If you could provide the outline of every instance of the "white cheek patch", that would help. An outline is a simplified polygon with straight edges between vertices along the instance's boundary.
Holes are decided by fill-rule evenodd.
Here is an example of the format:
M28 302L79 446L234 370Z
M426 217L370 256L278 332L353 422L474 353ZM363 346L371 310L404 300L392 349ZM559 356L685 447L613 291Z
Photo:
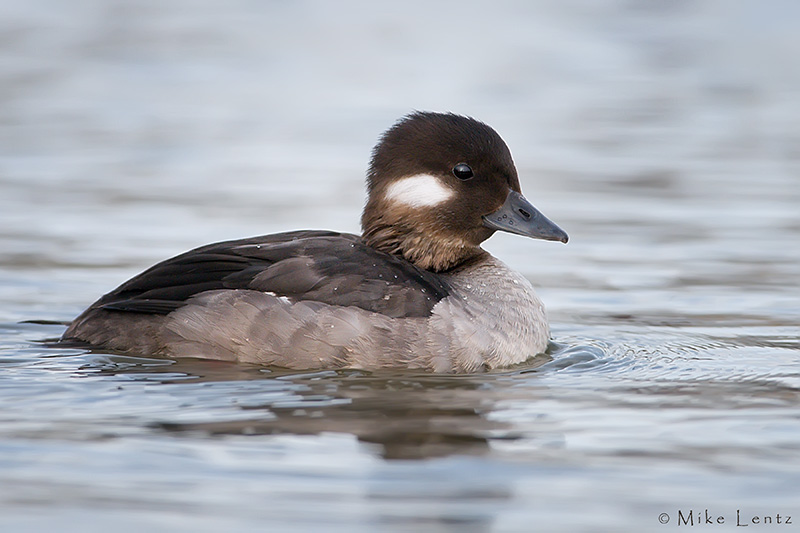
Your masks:
M391 184L387 189L385 196L387 200L400 203L414 208L435 206L447 201L454 195L454 191L441 183L439 179L434 176L426 174L420 174L401 179Z

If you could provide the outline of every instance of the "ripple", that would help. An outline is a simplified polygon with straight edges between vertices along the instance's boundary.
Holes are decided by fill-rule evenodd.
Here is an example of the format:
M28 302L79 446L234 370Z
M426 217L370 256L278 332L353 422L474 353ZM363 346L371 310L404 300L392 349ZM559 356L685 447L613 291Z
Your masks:
M610 360L603 349L597 346L587 345L559 345L553 344L552 348L549 352L552 358L549 362L543 364L535 370L540 372L569 370L572 371L590 371L609 364Z

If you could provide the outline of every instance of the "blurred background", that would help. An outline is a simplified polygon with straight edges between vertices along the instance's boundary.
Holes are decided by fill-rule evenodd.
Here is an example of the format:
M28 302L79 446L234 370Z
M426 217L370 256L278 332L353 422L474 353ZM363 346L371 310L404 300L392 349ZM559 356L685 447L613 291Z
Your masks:
M800 119L799 6L790 0L758 2L714 0L626 1L406 2L399 4L356 2L75 1L68 4L38 0L3 3L0 7L0 259L4 268L36 268L34 288L51 307L57 302L77 312L75 295L41 285L41 269L80 284L80 306L118 282L122 265L128 273L189 247L217 240L301 228L357 231L366 162L378 135L401 116L415 109L465 113L491 124L505 138L515 156L527 197L571 234L570 246L524 242L505 235L492 238L487 247L544 286L627 288L633 284L674 289L677 284L708 285L733 276L743 284L796 284L796 270L775 269L774 262L796 261L800 180ZM96 286L82 276L87 266L100 278ZM56 307L60 319L70 316L63 307Z
M800 338L800 3L792 0L538 0L365 2L209 0L6 0L0 3L0 364L0 509L9 530L119 531L246 530L267 522L286 531L324 525L329 531L420 530L518 531L537 521L551 531L638 531L664 528L655 517L682 507L787 512L799 481ZM158 260L213 241L298 229L357 231L369 152L382 131L411 110L453 111L493 125L512 149L526 197L571 235L568 246L497 234L485 247L531 279L550 311L555 342L551 361L534 373L446 381L303 374L276 379L261 370L196 366L42 348L35 342L60 335L64 327L21 320L69 321L96 298ZM183 428L178 439L160 433L164 428ZM428 458L428 462L391 462L392 458ZM315 502L319 517L308 515L307 501ZM253 431L287 438L250 437Z

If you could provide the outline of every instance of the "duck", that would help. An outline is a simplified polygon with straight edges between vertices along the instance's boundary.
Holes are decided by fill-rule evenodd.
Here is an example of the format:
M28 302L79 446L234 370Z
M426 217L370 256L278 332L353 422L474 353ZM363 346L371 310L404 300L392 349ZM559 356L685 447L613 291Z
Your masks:
M297 370L332 369L401 369L447 373L472 373L518 365L545 351L551 336L546 311L530 282L480 246L497 231L538 239L568 243L567 233L545 216L522 195L518 174L508 146L494 129L475 118L451 113L416 111L402 117L382 135L372 152L367 174L367 199L361 218L362 235L320 230L300 230L205 245L158 263L97 300L69 324L60 341L123 354L220 360Z

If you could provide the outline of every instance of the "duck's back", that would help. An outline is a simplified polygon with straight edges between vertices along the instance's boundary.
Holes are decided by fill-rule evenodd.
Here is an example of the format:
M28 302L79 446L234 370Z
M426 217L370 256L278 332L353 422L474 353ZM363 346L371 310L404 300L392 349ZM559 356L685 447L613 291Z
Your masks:
M176 320L186 320L197 307L220 307L222 300L229 301L230 307L243 311L256 301L279 302L284 305L302 302L309 308L324 306L356 309L389 318L428 317L436 303L447 295L448 289L439 277L402 260L364 245L356 235L322 231L299 231L213 244L190 251L155 265L101 298L75 319L63 336L63 340L78 340L94 346L141 354L170 353L169 340ZM229 318L218 316L219 321L205 324L205 335L220 337L242 328L233 315ZM290 323L275 320L261 324L265 327L274 327Z

